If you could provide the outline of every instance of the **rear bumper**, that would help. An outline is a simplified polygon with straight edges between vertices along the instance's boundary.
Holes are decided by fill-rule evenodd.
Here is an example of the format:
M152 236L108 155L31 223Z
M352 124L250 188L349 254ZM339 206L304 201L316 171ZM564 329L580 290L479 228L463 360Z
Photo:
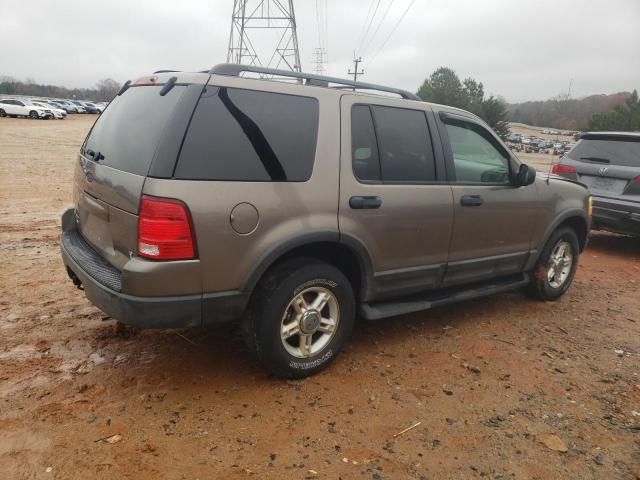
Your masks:
M240 318L244 312L249 296L237 291L220 292L209 294L151 297L132 296L121 291L121 273L107 262L86 242L75 228L75 209L69 209L63 215L62 221L63 229L61 237L61 253L64 264L70 277L77 286L81 284L88 299L101 310L113 318L123 323L141 328L185 328L229 322Z
M594 201L593 220L592 227L595 229L604 229L619 233L634 235L640 235L640 203L603 197L593 196Z

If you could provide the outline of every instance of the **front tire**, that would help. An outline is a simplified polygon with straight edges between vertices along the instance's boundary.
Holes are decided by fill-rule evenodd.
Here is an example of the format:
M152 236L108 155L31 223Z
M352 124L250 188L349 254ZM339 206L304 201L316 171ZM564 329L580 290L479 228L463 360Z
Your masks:
M579 242L575 231L568 227L561 227L552 234L544 248L532 273L532 278L529 291L533 297L543 300L555 300L561 297L567 290L571 284L577 270L579 254Z
M7 115L4 109L0 109L0 117L6 117Z
M38 119L38 113L35 111L30 111L29 116L32 119Z
M350 335L355 319L355 299L352 287L345 275L332 265L309 258L301 258L282 263L269 271L259 283L251 302L245 328L248 343L266 369L278 376L288 378L302 378L313 374L325 368L339 352Z

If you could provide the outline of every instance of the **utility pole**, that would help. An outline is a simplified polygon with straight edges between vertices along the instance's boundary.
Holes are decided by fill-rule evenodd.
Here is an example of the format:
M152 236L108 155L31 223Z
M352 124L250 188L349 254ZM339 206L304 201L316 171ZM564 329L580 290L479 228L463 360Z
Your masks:
M316 48L314 52L314 56L315 72L319 75L325 74L326 54L326 50L323 48Z
M354 53L354 60L353 58L354 65L355 67L353 73L350 69L348 72L349 75L353 75L353 79L355 83L356 82L359 75L364 75L364 70L358 71L358 65L362 62L362 58L360 57L356 58ZM355 92L355 87L353 89Z
M271 68L281 68L300 72L301 68L293 0L234 0L228 51L227 62Z

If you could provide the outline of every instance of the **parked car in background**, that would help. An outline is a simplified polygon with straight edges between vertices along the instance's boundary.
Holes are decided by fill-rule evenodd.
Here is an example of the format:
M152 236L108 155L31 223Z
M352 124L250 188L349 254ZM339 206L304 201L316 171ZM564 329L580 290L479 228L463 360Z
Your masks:
M33 101L29 104L36 106L42 107L51 111L53 115L53 118L58 119L62 119L66 118L67 114L65 110L61 109L62 108L55 107L47 103L38 101Z
M78 113L87 113L87 111L84 106L82 102L77 100L70 101L77 107Z
M583 133L577 144L551 169L553 173L578 181L588 186L593 197L593 228L629 235L640 236L640 133L620 132L593 132Z
M78 107L70 101L57 99L59 100L53 100L54 103L62 108L68 113L78 113Z
M98 114L102 112L93 103L89 102L81 102L81 103L83 107L86 111L86 113L94 114Z
M457 301L525 287L538 299L553 300L563 296L572 282L589 231L589 193L583 185L557 177L548 181L514 156L484 121L464 110L424 102L408 91L374 86L400 98L321 87L340 80L299 73L310 85L243 78L245 70L289 77L289 72L224 64L203 73L156 74L127 84L91 128L75 164L74 205L62 215L61 252L68 274L93 303L115 319L145 328L197 327L235 320L264 366L281 377L303 377L321 370L335 358L349 337L357 313L368 321L405 314Z
M49 105L54 109L62 110L65 114L65 118L67 114L70 113L67 108L64 107L64 106L53 101L48 100L45 102L48 106Z
M53 118L53 114L50 109L44 108L40 106L31 105L26 101L15 99L0 99L0 117L10 116L11 117L16 117L20 116L27 117L34 119L42 119Z

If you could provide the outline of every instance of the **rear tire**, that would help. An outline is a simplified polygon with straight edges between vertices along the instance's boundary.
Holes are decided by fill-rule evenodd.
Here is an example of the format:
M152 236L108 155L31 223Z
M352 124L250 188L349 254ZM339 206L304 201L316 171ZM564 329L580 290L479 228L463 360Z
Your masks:
M4 109L0 109L0 117L6 117L7 115Z
M567 290L571 284L578 266L579 252L579 242L575 231L568 227L560 227L552 234L544 248L532 272L532 277L528 292L535 298L548 301L560 298Z
M325 368L339 352L350 335L355 319L355 299L352 287L345 275L332 265L310 258L300 258L281 263L266 273L253 294L244 328L248 345L257 355L264 367L277 376L288 378L302 378L313 374Z

